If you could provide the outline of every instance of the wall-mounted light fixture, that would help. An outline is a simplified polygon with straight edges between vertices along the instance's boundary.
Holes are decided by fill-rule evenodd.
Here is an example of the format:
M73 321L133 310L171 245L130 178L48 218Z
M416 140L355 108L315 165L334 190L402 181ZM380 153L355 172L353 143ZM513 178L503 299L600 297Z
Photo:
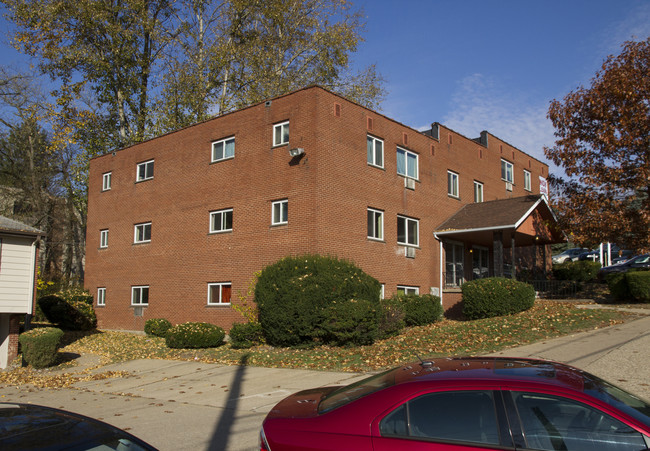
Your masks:
M289 150L289 153L291 157L296 157L301 155L305 152L304 148L293 148Z

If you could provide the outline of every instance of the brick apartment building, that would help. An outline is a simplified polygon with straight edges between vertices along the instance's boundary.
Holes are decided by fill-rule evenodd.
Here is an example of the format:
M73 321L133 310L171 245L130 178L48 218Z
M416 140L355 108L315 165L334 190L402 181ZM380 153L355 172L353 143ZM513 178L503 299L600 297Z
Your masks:
M549 166L486 132L471 140L435 122L424 134L318 87L310 87L90 160L85 285L94 294L99 328L141 330L148 318L166 318L175 324L188 321L206 321L226 328L243 318L233 306L239 302L257 271L287 255L320 254L350 259L382 283L385 297L399 291L438 294L447 309L460 300L459 286L464 280L536 267L543 270L551 263L547 245L562 239L552 227L556 221L544 197Z

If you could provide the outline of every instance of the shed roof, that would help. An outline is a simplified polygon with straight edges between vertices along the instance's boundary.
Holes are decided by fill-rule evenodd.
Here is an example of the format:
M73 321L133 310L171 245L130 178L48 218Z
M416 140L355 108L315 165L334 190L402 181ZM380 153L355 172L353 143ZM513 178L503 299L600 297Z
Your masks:
M0 232L5 232L18 233L20 234L37 236L44 235L44 232L36 228L15 220L2 216L0 216Z

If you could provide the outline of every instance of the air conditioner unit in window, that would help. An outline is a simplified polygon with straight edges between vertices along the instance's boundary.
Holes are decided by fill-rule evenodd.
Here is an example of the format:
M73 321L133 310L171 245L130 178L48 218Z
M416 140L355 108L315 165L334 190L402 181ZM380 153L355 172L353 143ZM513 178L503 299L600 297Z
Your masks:
M416 250L414 247L406 247L405 250L405 256L408 258L415 258Z
M506 190L508 191L512 191L513 189L513 184L510 182L506 182Z
M411 178L405 178L405 187L408 189L414 190L415 188L415 180Z

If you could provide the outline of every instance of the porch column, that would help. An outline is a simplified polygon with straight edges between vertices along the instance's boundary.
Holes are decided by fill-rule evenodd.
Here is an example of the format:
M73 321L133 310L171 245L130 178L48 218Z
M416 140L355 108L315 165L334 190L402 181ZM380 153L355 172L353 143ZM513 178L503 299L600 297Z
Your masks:
M511 263L512 261L511 270L511 277L512 279L516 279L516 270L515 249L515 235L513 231L511 241Z
M493 234L493 257L494 277L503 277L504 271L504 266L503 262L504 260L503 245L502 238L503 240L503 235L501 231L494 231Z

